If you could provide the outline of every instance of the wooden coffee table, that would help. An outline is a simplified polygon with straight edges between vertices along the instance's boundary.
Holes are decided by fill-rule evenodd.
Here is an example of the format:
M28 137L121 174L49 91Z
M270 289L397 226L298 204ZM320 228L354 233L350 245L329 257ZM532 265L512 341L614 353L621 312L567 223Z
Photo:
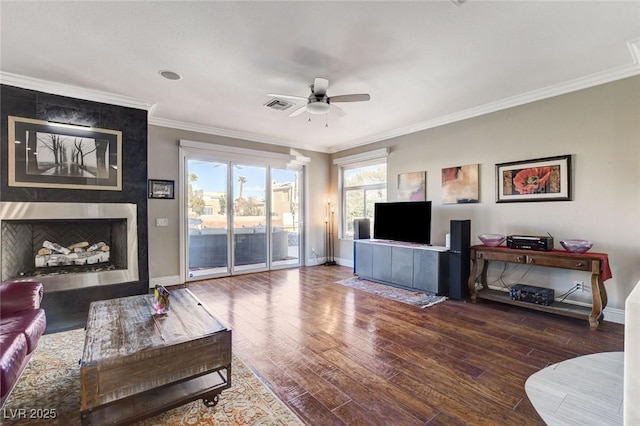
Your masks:
M179 289L171 292L169 313L161 316L154 315L152 295L144 295L94 302L90 305L83 356L81 362L81 419L83 425L116 424L125 424L155 415L194 400L201 399L208 407L217 404L221 391L231 386L231 331L217 320L188 289Z

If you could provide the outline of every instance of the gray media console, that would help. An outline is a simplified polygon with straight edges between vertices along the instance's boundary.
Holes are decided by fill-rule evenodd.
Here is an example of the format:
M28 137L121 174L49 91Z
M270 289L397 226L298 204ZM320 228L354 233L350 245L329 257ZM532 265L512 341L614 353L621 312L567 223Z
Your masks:
M441 295L447 295L449 291L449 252L446 247L430 246L418 244L381 240L354 240L354 273L361 278L389 285Z

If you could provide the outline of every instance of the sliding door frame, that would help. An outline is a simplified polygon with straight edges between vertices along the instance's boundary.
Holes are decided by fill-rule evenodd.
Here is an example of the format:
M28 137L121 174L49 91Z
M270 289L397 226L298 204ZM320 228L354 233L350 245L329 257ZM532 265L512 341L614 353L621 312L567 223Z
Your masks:
M284 154L185 140L180 140L179 157L179 170L180 182L177 186L179 203L180 237L180 278L183 283L190 281L269 270L298 267L306 264L304 257L305 249L307 214L307 202L306 165L310 162L310 158L293 155ZM186 162L191 159L221 163L227 163L227 194L233 194L233 183L229 176L233 176L233 165L240 165L265 167L266 185L265 192L266 220L267 260L265 268L257 268L238 271L234 271L233 223L230 212L232 202L227 202L227 220L228 234L227 255L228 261L227 272L200 277L189 277L188 234L187 193L188 183L187 174L188 170ZM271 216L272 182L272 172L273 168L299 170L301 182L298 188L300 202L299 241L299 260L297 264L272 266Z

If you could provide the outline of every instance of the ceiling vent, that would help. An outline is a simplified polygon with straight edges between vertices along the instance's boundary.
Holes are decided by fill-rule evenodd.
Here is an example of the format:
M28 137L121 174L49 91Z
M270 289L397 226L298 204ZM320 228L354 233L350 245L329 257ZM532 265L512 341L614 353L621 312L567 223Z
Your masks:
M276 98L269 101L265 104L264 105L268 107L276 110L283 111L289 108L294 105L293 103L289 102L279 99Z

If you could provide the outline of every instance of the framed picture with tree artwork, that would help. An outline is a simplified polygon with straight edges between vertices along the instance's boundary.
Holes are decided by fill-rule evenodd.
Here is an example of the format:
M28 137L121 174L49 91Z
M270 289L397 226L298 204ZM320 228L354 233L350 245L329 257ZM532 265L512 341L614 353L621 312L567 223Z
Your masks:
M8 116L8 178L9 186L72 189L122 191L122 131L55 123L34 119Z

